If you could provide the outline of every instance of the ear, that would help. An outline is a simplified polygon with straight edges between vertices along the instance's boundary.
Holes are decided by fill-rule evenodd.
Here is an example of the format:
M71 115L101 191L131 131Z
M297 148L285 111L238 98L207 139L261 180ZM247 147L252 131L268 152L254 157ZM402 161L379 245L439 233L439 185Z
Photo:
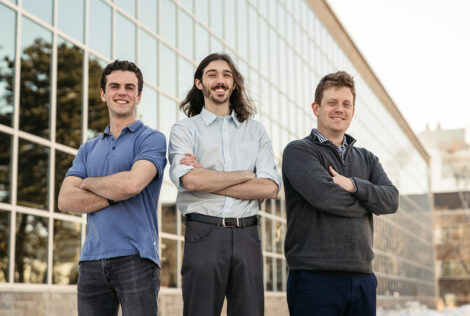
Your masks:
M104 102L106 102L105 93L102 88L100 90L101 100Z
M140 93L136 100L136 105L138 105L140 103L142 95L142 92L140 92Z
M203 88L201 80L197 79L195 79L195 86L200 90L204 89Z
M319 113L318 113L320 105L318 103L314 102L313 102L311 106L312 106L312 109L314 113L314 115L318 117L319 115Z

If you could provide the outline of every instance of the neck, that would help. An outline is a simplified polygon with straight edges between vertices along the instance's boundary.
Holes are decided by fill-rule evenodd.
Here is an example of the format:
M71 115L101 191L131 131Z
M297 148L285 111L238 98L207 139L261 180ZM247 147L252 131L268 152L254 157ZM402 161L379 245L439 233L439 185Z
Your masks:
M339 133L341 132L336 133L332 132L327 132L322 129L318 128L317 129L320 133L322 135L332 142L336 145L339 146L343 144L344 135L346 135L343 133Z
M205 109L218 116L226 116L231 114L231 110L228 102L221 104L217 104L205 98Z
M116 117L111 117L110 120L110 132L116 139L121 133L122 129L130 125L136 121L135 115L131 117L126 117L122 118Z

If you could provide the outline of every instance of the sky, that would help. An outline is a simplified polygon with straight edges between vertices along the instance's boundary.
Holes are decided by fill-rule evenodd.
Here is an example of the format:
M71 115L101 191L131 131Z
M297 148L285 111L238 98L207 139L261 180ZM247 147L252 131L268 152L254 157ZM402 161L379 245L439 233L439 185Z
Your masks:
M466 140L470 143L470 18L470 1L466 0L327 0L336 15L413 130L417 133L424 130L428 124L431 129L436 129L438 122L442 129L467 128Z

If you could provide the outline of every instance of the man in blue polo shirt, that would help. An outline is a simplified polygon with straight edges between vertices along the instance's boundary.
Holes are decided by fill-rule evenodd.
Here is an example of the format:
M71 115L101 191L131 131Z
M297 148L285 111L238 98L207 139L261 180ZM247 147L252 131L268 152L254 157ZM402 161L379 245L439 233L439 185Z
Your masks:
M83 144L65 178L59 194L58 206L61 211L87 213L87 233L80 260L78 287L78 315L117 315L119 304L121 304L123 315L157 315L157 298L159 287L158 225L156 211L166 160L166 141L163 134L146 126L140 121L136 120L135 109L140 102L143 85L143 78L140 70L134 63L116 60L104 69L101 76L101 98L107 105L111 122L102 135Z

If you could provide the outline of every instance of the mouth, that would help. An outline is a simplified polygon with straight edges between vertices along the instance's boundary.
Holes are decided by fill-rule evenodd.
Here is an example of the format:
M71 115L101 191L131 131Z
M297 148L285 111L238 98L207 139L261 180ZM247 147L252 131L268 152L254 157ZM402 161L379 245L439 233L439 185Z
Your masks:
M345 119L341 117L333 117L331 118L335 121L344 121Z
M224 85L218 85L212 88L212 89L215 93L220 94L221 94L225 93L226 89L227 91L228 89L229 88Z
M116 103L121 104L125 104L130 103L126 100L115 100Z

